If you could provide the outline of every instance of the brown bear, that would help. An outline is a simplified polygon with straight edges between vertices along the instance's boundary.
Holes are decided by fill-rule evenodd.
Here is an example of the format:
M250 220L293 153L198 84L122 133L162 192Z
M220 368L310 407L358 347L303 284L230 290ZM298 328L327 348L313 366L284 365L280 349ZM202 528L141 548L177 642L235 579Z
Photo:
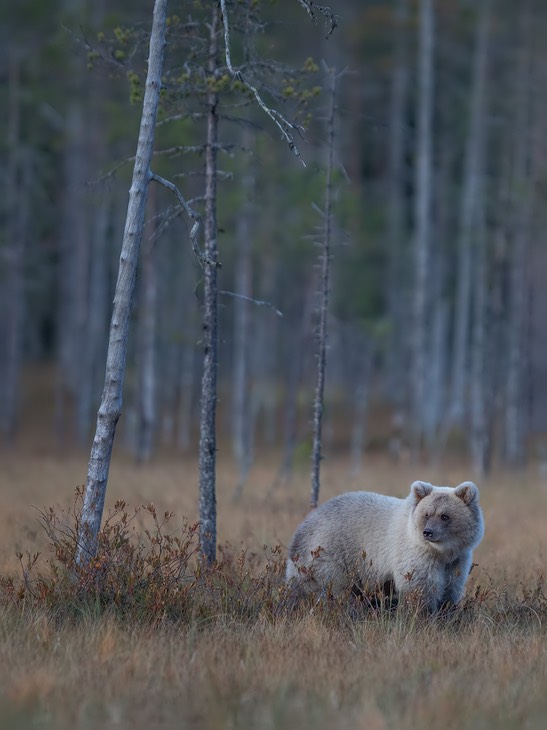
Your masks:
M334 497L310 513L297 529L290 545L286 573L287 583L295 590L295 594L316 592L335 596L352 590L362 595L373 595L381 586L391 586L398 598L412 592L431 613L446 605L455 605L461 600L472 563L472 552L484 535L483 519L477 486L468 481L454 488L417 481L411 485L409 496L403 499L367 492L350 492Z

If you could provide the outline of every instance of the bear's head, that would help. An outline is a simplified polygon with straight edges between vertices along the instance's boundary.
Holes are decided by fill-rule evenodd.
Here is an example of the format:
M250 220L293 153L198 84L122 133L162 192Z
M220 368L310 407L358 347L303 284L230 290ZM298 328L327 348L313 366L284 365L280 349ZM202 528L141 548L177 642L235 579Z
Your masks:
M474 483L467 481L454 488L448 487L437 487L427 482L417 481L411 485L410 498L412 505L412 520L418 540L425 542L436 551L448 554L456 554L461 551L475 547L482 538L484 529L478 489Z

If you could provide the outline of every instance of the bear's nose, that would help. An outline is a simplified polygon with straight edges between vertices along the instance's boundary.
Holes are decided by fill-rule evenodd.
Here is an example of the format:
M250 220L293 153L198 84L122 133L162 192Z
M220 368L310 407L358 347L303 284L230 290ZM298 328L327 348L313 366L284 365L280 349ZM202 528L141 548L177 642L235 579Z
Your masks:
M426 540L430 540L433 536L433 532L431 529L427 528L423 530L423 535Z

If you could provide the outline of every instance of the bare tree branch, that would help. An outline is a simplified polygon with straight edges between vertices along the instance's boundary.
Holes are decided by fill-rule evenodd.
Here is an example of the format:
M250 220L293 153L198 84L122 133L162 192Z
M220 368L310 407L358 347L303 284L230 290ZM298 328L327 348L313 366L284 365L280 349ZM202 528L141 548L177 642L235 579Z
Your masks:
M234 292L224 290L220 290L218 294L229 296L247 301L254 304L258 306L264 306L269 308L273 310L279 317L283 317L283 313L278 309L270 302L264 300L260 300L250 297Z
M201 265L208 264L220 267L220 263L212 260L199 248L198 241L198 235L202 221L200 214L191 207L182 195L179 189L175 184L156 174L150 171L150 179L162 185L175 194L180 204L190 218L194 220L194 224L190 232L190 237L192 249Z
M329 6L318 5L312 0L298 0L299 4L304 7L311 19L316 23L317 17L317 12L324 16L325 22L330 25L330 29L327 34L326 38L330 37L338 25L338 16L336 16Z
M229 19L226 4L226 0L220 0L224 30L226 62L228 69L234 78L242 83L252 92L259 107L266 113L279 129L282 137L287 143L292 152L299 158L303 166L307 167L294 140L293 132L297 132L302 138L303 134L303 127L290 122L278 111L266 105L256 87L246 80L241 71L234 68L231 58L231 48Z

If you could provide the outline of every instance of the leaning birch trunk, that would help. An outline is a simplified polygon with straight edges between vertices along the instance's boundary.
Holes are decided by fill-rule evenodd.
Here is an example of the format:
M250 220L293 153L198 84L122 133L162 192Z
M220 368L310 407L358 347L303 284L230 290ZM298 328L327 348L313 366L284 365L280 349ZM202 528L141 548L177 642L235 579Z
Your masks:
M77 563L81 566L87 565L96 554L116 426L121 413L123 384L129 322L136 277L137 265L144 221L154 140L155 126L160 93L165 37L167 0L155 0L147 73L140 129L128 206L112 315L108 348L104 388L97 418L96 430L90 456L84 502L78 533Z
M320 465L322 457L322 421L324 402L325 374L326 368L327 332L331 246L332 210L332 182L334 143L334 122L336 106L336 77L334 69L329 69L328 74L330 89L330 107L328 119L327 141L328 149L325 207L325 225L321 265L320 296L320 316L318 338L317 369L317 376L313 412L313 430L311 492L310 501L311 507L317 507L320 487Z
M413 319L412 338L412 372L411 376L412 398L412 449L414 460L419 457L423 435L423 409L425 394L425 378L427 343L427 301L431 223L432 171L432 138L434 29L432 0L421 0L420 5L418 99L418 131L416 169L414 264Z
M199 507L201 556L209 566L216 560L216 415L218 359L217 354L217 222L216 214L217 196L217 164L218 120L217 111L218 97L216 93L210 92L207 99L207 139L205 155L206 169L204 245L207 261L205 265L204 280L203 344L204 354L201 388L201 404L199 458L199 480L200 490ZM210 28L209 61L208 68L211 78L214 78L218 60L218 9L215 3Z

